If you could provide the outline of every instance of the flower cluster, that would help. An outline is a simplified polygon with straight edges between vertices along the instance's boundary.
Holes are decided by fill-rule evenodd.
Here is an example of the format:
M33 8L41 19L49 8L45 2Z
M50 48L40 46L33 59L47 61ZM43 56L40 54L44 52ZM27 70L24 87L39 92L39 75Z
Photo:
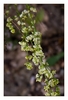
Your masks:
M11 32L11 33L15 33L15 30L12 24L12 21L13 19L9 17L7 19L7 24L6 25L9 29Z
M43 76L45 77L44 84L45 95L53 96L54 95L59 95L59 91L57 87L58 82L59 83L58 79L54 78L54 74L56 73L55 71L51 71L48 66L48 64L45 59L45 56L42 50L41 43L41 33L36 30L35 25L36 21L34 19L34 13L38 12L37 11L36 8L30 7L29 9L22 11L23 12L19 15L19 19L16 15L15 18L16 22L17 20L17 26L18 24L21 28L22 36L22 41L18 43L21 45L21 50L23 51L27 51L27 56L24 58L28 61L25 63L25 65L29 71L30 70L33 68L33 62L35 66L38 66L38 73L36 75L36 81L41 82L43 80ZM11 22L13 20L10 18L8 18L7 21L9 24L10 25L6 25L11 29L13 29ZM55 87L56 85L56 89Z
M34 12L37 12L36 8L31 7L30 10Z
M30 70L34 67L32 67L32 63L28 62L26 62L25 65L26 65L28 70Z

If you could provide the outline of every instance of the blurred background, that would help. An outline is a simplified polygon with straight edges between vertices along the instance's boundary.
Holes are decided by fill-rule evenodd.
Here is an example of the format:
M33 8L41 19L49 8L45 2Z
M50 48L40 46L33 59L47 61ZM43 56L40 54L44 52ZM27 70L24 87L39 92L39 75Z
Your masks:
M13 16L17 11L14 7L14 5L9 4L5 4L4 7L4 96L44 96L45 93L43 89L43 82L40 83L35 81L35 77L37 70L35 66L31 71L27 70L25 66L24 67L25 59L26 52L21 51L20 44L19 46L18 42L21 41L21 35L17 30L15 34L10 33L9 29L6 26L6 18L5 11L9 9L8 8L10 9L10 16ZM64 96L64 4L33 4L30 6L32 6L36 7L38 12L36 18L37 16L38 21L37 22L36 29L42 33L42 36L41 45L47 61L49 63L49 67L53 70L56 70L56 74L55 77L59 79L59 83L60 93L61 96ZM17 7L18 11L20 12L25 8L25 4L18 4Z

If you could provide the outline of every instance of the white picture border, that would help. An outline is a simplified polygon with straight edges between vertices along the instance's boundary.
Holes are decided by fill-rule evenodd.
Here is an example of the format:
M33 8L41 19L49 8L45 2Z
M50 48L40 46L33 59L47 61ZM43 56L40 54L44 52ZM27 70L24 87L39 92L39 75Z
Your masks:
M36 100L34 99L42 100L40 99L44 100L47 99L48 100L52 100L50 99L54 100L58 100L57 99L59 100L62 99L63 100L67 100L68 94L68 65L67 67L68 63L67 65L68 59L68 5L67 0L44 0L46 1L42 0L33 0L33 3L32 0L1 0L0 5L0 100L4 99L9 100L14 100L14 99L18 100L21 99L19 100L27 99L31 100L30 99L32 100L33 99ZM19 4L23 3L21 4L27 4L25 3L29 4L27 3L31 4L35 3L33 4L65 4L64 7L64 70L65 68L64 73L64 84L65 82L64 87L64 95L66 96L61 96L57 97L59 96L53 97L39 96L30 96L32 97L26 96L28 97L24 96L4 96L4 4L11 4L9 3L13 4L17 4L15 3Z

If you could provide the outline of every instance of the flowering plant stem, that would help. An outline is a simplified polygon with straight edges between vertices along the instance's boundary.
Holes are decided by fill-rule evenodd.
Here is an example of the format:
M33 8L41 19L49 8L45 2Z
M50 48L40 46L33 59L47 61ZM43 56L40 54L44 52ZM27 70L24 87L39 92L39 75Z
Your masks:
M45 95L48 96L55 96L59 95L59 89L57 84L59 83L58 78L57 80L54 76L56 72L57 71L51 71L49 67L48 68L48 64L45 59L45 56L42 50L41 43L41 33L36 30L35 23L36 25L35 15L37 12L36 8L32 7L28 5L27 5L26 9L21 12L21 14L20 14L17 12L18 15L15 15L13 20L11 17L9 17L7 18L7 22L6 26L8 27L11 32L11 33L15 33L15 28L13 27L13 23L19 31L20 32L22 33L22 41L19 42L20 46L21 44L21 49L22 51L26 51L27 52L27 56L24 58L28 61L25 64L25 65L29 71L30 70L33 68L33 64L38 67L38 71L36 75L36 81L38 82L42 82L43 78L43 76L45 77L44 81L44 85ZM16 24L13 22L16 21ZM20 30L19 28L20 26Z

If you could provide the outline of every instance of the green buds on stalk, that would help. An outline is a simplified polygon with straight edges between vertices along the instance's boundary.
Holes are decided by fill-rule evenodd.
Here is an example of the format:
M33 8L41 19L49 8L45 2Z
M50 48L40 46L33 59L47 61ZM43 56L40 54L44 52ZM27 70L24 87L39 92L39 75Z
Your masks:
M15 33L15 30L12 24L12 20L14 20L10 17L8 17L7 20L7 24L6 25L9 29L11 32L11 33Z
M55 96L59 95L59 89L57 88L57 84L59 83L58 79L54 78L55 73L56 73L55 71L51 71L48 66L48 64L45 59L45 56L42 50L41 43L41 33L36 30L35 26L36 20L34 19L35 15L36 12L37 14L37 12L36 8L32 7L28 7L28 9L26 9L23 11L22 12L19 16L18 18L16 14L15 17L15 19L13 20L17 21L17 25L20 26L20 29L22 33L22 41L19 42L20 46L21 44L21 49L22 51L26 51L27 52L27 56L25 58L27 62L26 61L25 65L29 71L30 70L33 68L33 64L38 67L38 73L36 75L36 81L38 82L42 82L43 78L43 75L45 79L44 80L44 85L45 95L48 96ZM8 19L7 17L7 22L6 26L10 29L11 33L15 33L15 30L12 24L13 19L10 17Z

